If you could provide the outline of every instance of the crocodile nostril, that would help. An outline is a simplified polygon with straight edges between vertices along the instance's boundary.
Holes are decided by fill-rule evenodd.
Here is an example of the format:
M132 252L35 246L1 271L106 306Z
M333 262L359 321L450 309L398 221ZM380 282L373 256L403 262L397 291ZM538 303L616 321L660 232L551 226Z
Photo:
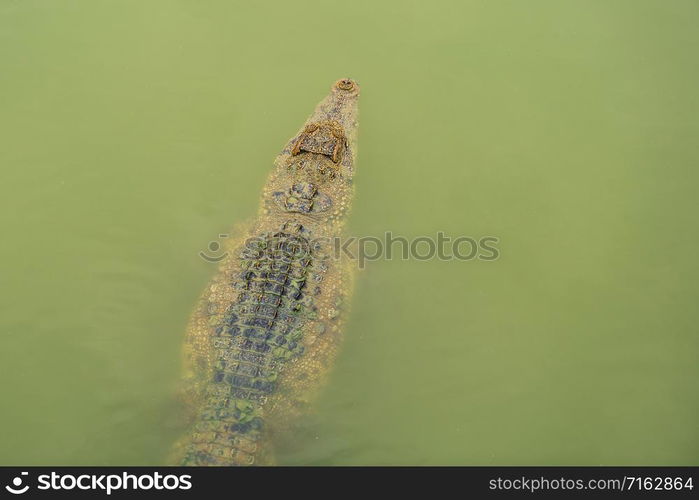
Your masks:
M346 91L350 91L354 89L355 85L353 81L349 79L340 79L336 84L336 85L338 89Z

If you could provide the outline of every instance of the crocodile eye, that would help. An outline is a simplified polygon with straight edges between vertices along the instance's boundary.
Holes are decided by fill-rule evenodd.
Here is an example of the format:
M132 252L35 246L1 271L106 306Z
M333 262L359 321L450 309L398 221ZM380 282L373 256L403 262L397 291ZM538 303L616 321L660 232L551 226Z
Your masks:
M337 122L331 121L324 121L315 123L308 125L298 137L290 152L292 157L305 152L323 155L329 157L335 164L339 164L346 147L346 140L343 129Z

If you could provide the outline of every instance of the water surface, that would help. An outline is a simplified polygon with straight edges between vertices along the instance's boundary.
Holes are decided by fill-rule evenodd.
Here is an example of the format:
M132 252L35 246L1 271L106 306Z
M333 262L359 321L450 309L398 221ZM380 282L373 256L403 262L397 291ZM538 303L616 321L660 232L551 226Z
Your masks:
M497 236L501 253L498 261L377 261L359 273L345 345L329 383L298 436L279 450L281 464L696 464L699 458L698 336L697 181L699 5L692 1L500 1L372 2L88 1L56 2L0 1L0 157L1 185L0 392L0 464L160 464L178 429L171 391L179 378L179 353L187 316L215 268L196 255L221 233L253 215L273 157L337 78L350 75L362 84L360 151L352 235L447 235Z

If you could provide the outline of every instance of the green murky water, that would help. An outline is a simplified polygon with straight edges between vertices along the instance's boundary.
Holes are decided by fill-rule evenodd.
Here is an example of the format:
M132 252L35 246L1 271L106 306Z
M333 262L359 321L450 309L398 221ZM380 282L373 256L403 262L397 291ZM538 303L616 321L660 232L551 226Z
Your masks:
M179 349L189 311L215 268L196 255L233 224L251 217L273 157L337 77L352 76L362 84L360 159L351 231L357 235L436 235L497 236L501 255L497 261L377 261L359 274L345 345L332 377L302 433L279 452L282 464L697 464L699 458L697 206L699 5L695 1L297 2L161 1L0 1L0 224L2 228L0 310L0 464L158 464L177 432L171 392L179 376Z

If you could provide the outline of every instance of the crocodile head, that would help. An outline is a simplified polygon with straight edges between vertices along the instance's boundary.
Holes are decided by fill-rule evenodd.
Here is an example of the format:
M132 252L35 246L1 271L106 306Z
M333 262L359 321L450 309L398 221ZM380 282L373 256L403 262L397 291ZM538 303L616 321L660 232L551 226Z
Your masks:
M278 175L272 197L276 209L287 212L319 216L335 214L342 206L342 201L351 189L357 148L358 108L359 87L352 79L340 79L333 85L329 94L319 104L298 133L287 144L278 157L276 162Z
M359 86L353 80L345 78L339 80L333 85L329 94L317 106L314 112L308 119L297 135L289 141L278 160L287 165L295 164L309 166L308 163L315 163L315 167L329 171L331 178L338 177L351 178L354 173L357 143Z

